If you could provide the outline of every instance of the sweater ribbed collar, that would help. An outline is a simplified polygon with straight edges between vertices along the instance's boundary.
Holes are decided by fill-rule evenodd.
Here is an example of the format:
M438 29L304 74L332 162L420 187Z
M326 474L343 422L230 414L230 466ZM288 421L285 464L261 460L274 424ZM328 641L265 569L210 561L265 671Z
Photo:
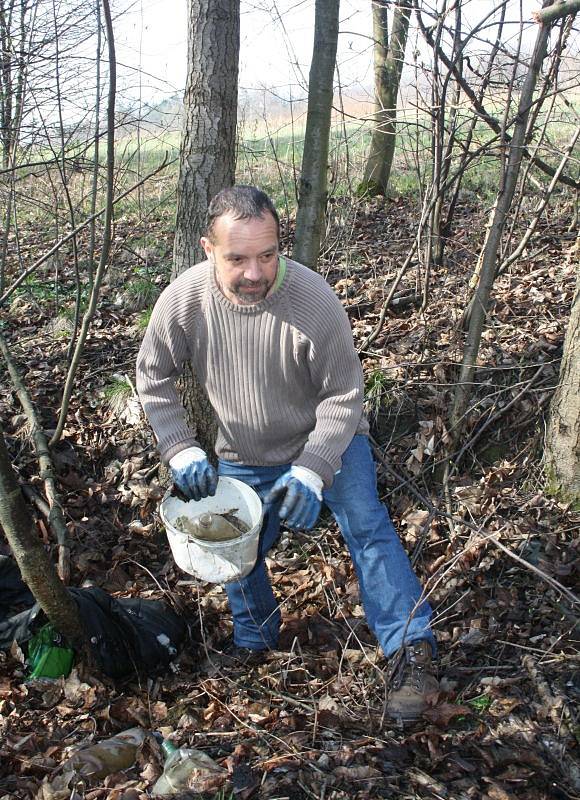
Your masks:
M219 304L228 310L234 313L249 315L257 315L277 304L290 283L292 270L291 269L290 262L286 257L286 270L284 278L281 284L269 295L263 300L255 304L247 305L235 304L223 294L216 280L215 273L215 267L208 261L210 291Z

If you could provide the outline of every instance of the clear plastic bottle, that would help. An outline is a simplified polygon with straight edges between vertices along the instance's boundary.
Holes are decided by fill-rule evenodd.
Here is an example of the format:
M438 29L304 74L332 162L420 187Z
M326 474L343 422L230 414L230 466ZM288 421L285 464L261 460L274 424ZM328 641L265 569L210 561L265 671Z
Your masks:
M169 741L165 740L161 745L167 757L162 774L152 788L152 795L170 796L187 789L203 791L203 780L210 775L226 774L226 770L218 765L215 761L201 751L189 748L178 748ZM196 787L196 777L201 783Z
M148 734L143 728L131 728L108 739L99 741L78 750L68 759L67 764L80 775L86 777L103 778L112 773L129 768L135 763L138 751Z
M241 537L241 531L220 514L214 513L204 513L194 520L196 531L195 536L200 539L207 541L226 541Z

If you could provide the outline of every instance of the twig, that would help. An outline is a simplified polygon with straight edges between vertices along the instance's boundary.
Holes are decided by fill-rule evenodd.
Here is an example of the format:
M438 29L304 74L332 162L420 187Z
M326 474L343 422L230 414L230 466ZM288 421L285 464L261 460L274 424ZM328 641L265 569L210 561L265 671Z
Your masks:
M96 310L102 280L108 264L112 233L114 178L115 155L114 150L115 136L116 64L115 45L109 0L103 0L103 7L107 37L109 68L109 83L107 117L107 184L103 238L99 262L95 276L87 309L84 315L77 342L67 375L63 392L63 397L56 429L50 441L51 446L59 441L63 432L76 374L92 320Z
M422 502L427 509L436 515L445 518L450 518L459 525L462 525L493 544L522 566L531 571L567 598L572 605L580 605L580 598L559 582L529 562L517 555L499 541L496 534L486 532L484 527L478 527L464 519L440 510L426 497L420 493L410 480L406 480L390 466L380 451L376 442L371 436L375 454L386 471L401 484L406 484L412 494Z
M522 662L538 691L540 697L547 707L550 718L554 725L559 736L569 739L572 735L567 723L567 721L572 721L573 717L570 709L562 696L553 694L547 681L540 668L531 655L527 655L523 657Z
M60 578L67 585L70 578L70 551L68 533L63 513L60 497L56 488L55 479L56 473L49 449L47 438L39 422L36 411L20 375L17 367L13 360L4 337L0 333L0 350L7 365L8 370L20 402L30 425L30 434L40 469L40 476L43 480L48 504L47 522L56 536L59 547L58 569Z
M93 221L104 214L107 210L106 206L88 217L72 231L62 238L48 251L23 272L0 297L0 308L14 292L24 281L31 274L44 263L67 242ZM177 160L177 158L168 161L168 152L166 151L163 162L154 170L120 194L113 201L113 206L122 200L140 186Z
M544 366L542 363L532 377L512 400L494 414L488 418L478 431L462 446L457 456L453 458L453 468L456 469L464 454L480 437L482 433L509 410L513 405L519 401L524 394L526 394L539 377L544 372Z
M501 133L501 124L487 110L465 78L459 73L457 67L441 48L440 57L445 65L453 74L461 88L470 101L474 110L487 125L496 133ZM542 171L552 177L556 171L553 167L536 156L532 155L526 145L517 144L521 149L521 155L530 160ZM419 5L416 1L415 6L418 25L431 49L435 47L435 43L431 31L425 24L421 17ZM559 177L559 181L575 189L580 189L580 181L562 173ZM511 145L513 137L506 133L505 138L506 143Z
M35 505L44 516L48 519L50 512L50 507L48 503L28 485L23 485L22 490L23 494Z
M554 175L537 206L535 213L519 244L516 248L503 262L497 269L497 276L501 276L513 262L517 260L524 250L528 242L535 231L541 217L548 204L552 194L556 186L557 181L574 149L577 140L580 134L580 127L577 127Z

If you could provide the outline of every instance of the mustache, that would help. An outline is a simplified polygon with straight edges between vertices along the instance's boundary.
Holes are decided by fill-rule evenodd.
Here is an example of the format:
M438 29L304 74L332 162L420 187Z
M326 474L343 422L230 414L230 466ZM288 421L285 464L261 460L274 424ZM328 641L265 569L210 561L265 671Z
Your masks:
M252 288L265 287L269 285L268 281L265 279L261 279L257 281L250 281L246 279L242 279L235 285L239 288Z

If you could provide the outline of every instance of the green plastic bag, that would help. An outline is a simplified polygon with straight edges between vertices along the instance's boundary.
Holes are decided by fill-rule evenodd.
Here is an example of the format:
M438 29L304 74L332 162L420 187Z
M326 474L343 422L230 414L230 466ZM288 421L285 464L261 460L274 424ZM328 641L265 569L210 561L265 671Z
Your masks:
M51 624L46 624L29 640L28 651L28 663L30 670L30 679L39 678L57 678L62 676L66 677L71 673L74 657L74 651L64 643L63 637L56 631Z

